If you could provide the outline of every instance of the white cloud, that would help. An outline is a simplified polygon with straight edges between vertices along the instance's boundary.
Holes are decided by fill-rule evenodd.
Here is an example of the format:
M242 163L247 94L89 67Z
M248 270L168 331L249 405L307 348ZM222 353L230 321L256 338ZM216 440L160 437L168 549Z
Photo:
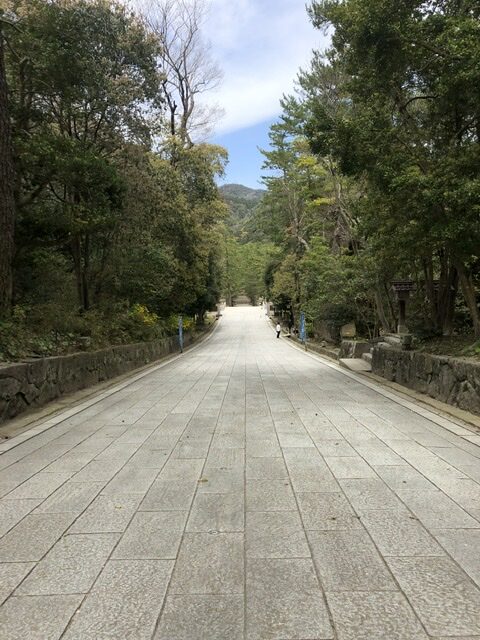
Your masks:
M295 0L212 0L210 14L205 25L205 37L211 42L213 54L224 71L224 80L218 90L210 95L208 100L216 103L225 110L225 116L217 126L217 133L228 133L274 117L280 113L279 101L282 95L291 91L300 66L306 67L311 57L311 49L324 49L327 43L321 32L314 29L310 22L303 2Z

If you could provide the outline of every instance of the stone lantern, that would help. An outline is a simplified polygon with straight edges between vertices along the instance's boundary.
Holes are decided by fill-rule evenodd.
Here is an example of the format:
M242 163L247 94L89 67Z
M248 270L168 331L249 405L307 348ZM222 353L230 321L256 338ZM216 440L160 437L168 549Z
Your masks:
M406 325L406 305L412 291L416 290L416 286L414 282L409 280L403 280L401 281L396 281L392 282L392 287L396 295L396 297L399 307L399 318L397 330L397 334L408 334L408 329Z

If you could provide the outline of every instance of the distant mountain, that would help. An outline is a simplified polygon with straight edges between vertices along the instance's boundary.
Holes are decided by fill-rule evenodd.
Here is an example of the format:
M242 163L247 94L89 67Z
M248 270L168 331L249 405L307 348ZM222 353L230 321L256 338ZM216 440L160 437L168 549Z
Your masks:
M242 242L247 242L255 239L259 239L258 234L255 230L254 219L254 213L255 209L261 201L267 191L260 189L254 189L238 184L228 184L220 186L219 190L229 207L231 215L228 223L234 236Z
M265 193L265 190L259 189L253 189L240 184L227 184L220 187L220 191L226 199L254 201L257 205Z

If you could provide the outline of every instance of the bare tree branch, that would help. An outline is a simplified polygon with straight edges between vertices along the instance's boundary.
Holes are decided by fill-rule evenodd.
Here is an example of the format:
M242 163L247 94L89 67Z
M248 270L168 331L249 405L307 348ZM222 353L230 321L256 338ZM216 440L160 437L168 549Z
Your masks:
M208 0L144 0L142 12L149 28L155 33L162 43L161 65L165 80L163 84L167 108L169 112L169 129L171 134L178 136L184 145L188 146L192 144L194 139L206 137L221 114L218 107L208 107L199 103L198 96L216 88L222 79L222 71L212 57L210 45L203 40L201 31L208 9Z

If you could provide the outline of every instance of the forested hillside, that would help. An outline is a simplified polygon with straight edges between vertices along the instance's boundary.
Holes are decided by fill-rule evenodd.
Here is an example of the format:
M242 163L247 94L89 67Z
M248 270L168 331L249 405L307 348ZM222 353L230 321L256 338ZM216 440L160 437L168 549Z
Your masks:
M0 277L1 298L0 357L9 358L74 350L80 337L93 348L106 344L156 338L175 329L177 313L184 313L201 322L206 310L215 306L220 294L223 226L227 213L215 183L222 173L226 157L225 149L196 141L201 127L209 125L208 113L197 117L197 95L216 82L218 73L202 43L199 27L201 5L155 3L155 13L139 15L114 0L8 0L0 11L0 218L2 223ZM181 70L173 63L180 55L184 61Z
M232 304L237 295L247 295L255 305L260 297L266 293L265 277L266 268L276 250L258 226L257 219L258 208L266 192L261 189L253 189L237 184L227 184L220 187L220 192L227 205L229 214L226 220L223 272L223 291L227 304Z
M298 73L298 92L282 99L283 115L270 131L271 148L265 151L265 167L275 173L264 181L268 190L259 208L258 225L280 251L280 258L270 271L269 293L279 308L291 311L297 320L300 310L306 311L312 332L321 334L326 326L334 336L342 324L353 321L365 337L397 330L398 305L391 283L399 280L412 290L407 319L409 329L421 337L460 334L470 335L471 353L479 352L480 324L479 298L480 280L480 4L476 1L433 0L429 2L386 0L319 0L310 3L308 12L314 27L332 32L332 47L324 53L315 51L309 67Z

